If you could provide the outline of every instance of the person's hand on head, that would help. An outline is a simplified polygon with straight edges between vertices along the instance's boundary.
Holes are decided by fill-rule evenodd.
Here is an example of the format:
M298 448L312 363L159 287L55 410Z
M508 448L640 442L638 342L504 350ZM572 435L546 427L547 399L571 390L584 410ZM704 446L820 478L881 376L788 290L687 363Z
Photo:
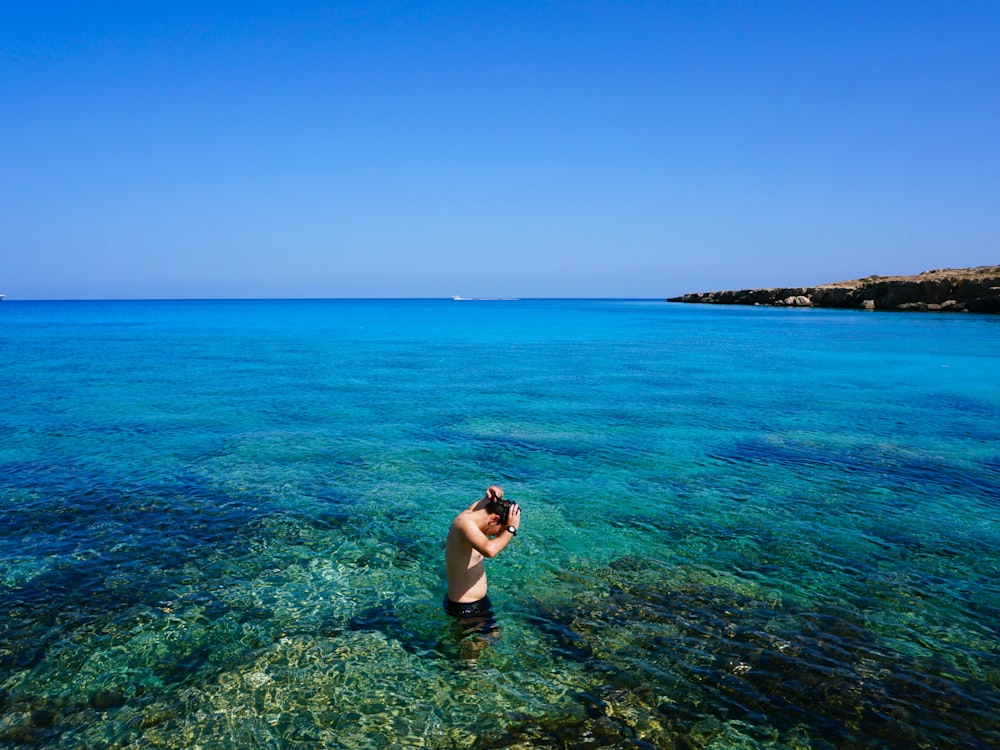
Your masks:
M516 529L518 529L520 525L521 515L521 511L520 506L516 503L512 503L508 515L508 524L512 526Z

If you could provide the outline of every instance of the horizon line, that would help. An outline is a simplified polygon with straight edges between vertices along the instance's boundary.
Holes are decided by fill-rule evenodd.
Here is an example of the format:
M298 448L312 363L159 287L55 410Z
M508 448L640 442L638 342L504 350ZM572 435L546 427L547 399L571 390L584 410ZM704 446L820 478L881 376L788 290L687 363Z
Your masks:
M453 296L397 296L321 297L112 297L90 298L12 298L6 296L0 304L23 302L185 302L264 301L448 301L503 302L559 300L570 301L575 300L588 301L666 301L666 296L648 297L610 296L534 296L512 297L465 297L457 298Z

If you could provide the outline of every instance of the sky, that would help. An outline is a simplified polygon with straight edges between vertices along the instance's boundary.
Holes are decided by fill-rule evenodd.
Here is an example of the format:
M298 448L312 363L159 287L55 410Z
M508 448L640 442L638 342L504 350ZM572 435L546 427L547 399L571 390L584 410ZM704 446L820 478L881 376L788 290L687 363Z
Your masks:
M56 299L489 296L658 298L695 291L818 283L1000 262L1000 1L679 1L299 2L34 2L0 4L0 292L10 299Z

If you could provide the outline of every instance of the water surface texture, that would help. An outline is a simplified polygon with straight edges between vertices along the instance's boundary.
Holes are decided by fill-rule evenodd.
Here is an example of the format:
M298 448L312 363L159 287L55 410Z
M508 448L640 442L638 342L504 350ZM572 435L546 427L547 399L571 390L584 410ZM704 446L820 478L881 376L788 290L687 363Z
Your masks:
M1000 737L1000 317L707 307L644 301L427 301L3 302L0 310L0 741L56 748L579 748L994 748ZM501 638L491 643L458 638L443 611L443 542L450 520L495 481L525 509L521 533L487 568Z

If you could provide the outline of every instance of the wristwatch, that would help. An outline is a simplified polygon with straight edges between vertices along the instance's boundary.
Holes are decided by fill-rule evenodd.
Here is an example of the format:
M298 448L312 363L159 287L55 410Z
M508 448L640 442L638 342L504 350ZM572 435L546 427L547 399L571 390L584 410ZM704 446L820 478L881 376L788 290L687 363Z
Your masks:
M513 536L516 536L517 530L513 525L509 525L506 530L507 531Z

